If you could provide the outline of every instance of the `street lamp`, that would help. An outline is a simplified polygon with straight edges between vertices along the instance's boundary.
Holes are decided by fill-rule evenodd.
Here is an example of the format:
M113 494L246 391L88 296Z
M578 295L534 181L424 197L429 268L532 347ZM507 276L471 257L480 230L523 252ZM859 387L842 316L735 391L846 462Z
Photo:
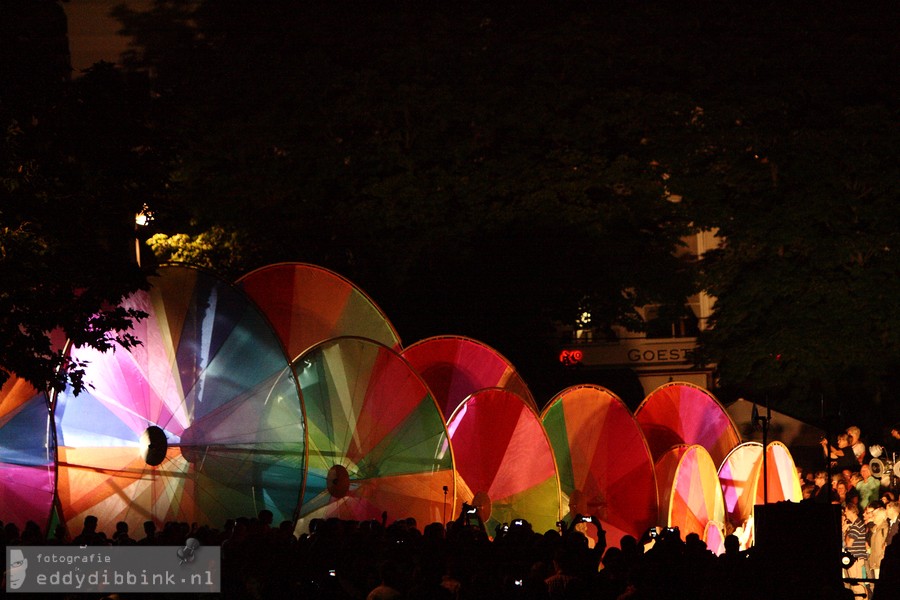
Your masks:
M135 258L138 267L141 267L141 244L139 232L141 228L148 226L154 219L154 215L147 204L144 203L140 212L136 213L135 218Z

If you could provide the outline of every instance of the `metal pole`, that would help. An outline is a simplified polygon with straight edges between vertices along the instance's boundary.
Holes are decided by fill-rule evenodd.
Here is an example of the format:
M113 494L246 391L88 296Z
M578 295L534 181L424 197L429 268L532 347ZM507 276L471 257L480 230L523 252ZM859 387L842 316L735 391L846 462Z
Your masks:
M767 455L768 433L768 428L771 417L771 412L768 397L766 399L766 416L764 417L756 415L756 418L762 427L763 443L763 477L764 491L763 504L768 504L768 474Z
M764 505L768 503L768 475L767 460L768 426L769 422L768 409L768 399L767 402L767 416L761 419L762 423L763 437L763 466L764 488L764 494L763 503Z

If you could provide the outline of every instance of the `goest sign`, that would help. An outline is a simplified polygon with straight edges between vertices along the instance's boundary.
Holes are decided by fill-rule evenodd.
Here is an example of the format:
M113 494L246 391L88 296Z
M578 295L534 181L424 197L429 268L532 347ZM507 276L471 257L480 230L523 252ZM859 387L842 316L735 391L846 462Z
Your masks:
M674 347L672 348L632 348L628 350L627 355L629 362L634 363L693 362L693 348Z
M696 344L694 339L666 340L639 338L631 338L613 342L590 343L563 349L559 356L560 362L567 366L601 366L658 367L678 365L693 366Z

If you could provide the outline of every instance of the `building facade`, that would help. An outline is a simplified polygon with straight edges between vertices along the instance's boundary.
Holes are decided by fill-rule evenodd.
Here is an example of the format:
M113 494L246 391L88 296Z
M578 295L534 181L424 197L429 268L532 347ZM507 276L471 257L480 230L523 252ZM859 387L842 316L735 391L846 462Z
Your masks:
M703 292L689 299L682 317L676 319L660 317L658 306L645 306L639 309L647 328L643 332L634 332L615 326L600 334L591 323L590 314L584 313L572 327L564 327L561 332L559 360L566 368L582 370L581 377L589 379L593 373L600 381L604 372L630 370L637 377L645 396L661 385L673 381L685 381L708 389L713 386L711 365L697 366L694 360L698 333L703 330L712 311L714 299ZM684 239L686 245L684 251L698 257L718 244L715 232L702 232Z

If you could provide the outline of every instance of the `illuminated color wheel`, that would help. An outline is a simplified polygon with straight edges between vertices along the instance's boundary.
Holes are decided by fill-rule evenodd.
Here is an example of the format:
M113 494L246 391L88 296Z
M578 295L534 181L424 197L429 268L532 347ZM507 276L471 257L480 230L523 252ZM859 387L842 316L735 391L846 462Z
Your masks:
M734 529L745 526L752 517L754 505L757 500L757 486L759 481L763 449L762 444L755 442L746 442L735 447L728 455L719 468L718 475L724 498L726 519Z
M766 501L770 503L783 501L800 502L802 498L802 488L793 458L787 447L783 443L775 441L768 444L767 449L767 461L768 499L764 498L765 492L763 484L763 468L761 463L759 469L759 482L757 486L757 504L762 504Z
M55 446L47 397L24 380L17 377L13 374L0 389L0 520L6 523L15 523L21 530L27 521L34 521L45 533L53 503L56 476L55 459Z
M702 388L688 383L674 382L659 387L648 395L634 413L644 434L653 457L657 460L672 447L681 444L699 444L706 449L717 467L734 447L741 443L740 434L730 417L715 397Z
M385 510L390 521L413 517L420 526L455 518L455 493L453 460L443 419L426 385L404 359L390 348L363 338L342 337L319 344L296 360L295 367L305 403L309 435L308 465L305 491L296 528L297 533L307 532L311 519L333 517L356 520L381 519Z
M656 524L658 513L657 488L653 461L641 430L630 411L620 399L607 389L597 386L585 385L568 388L555 397L543 411L541 418L556 457L563 500L569 507L568 520L578 514L595 516L601 520L610 545L616 545L623 535L639 537L650 527Z
M129 351L101 353L90 349L73 349L73 356L89 362L84 379L89 386L76 397L68 390L58 396L56 406L60 502L68 530L78 532L85 515L98 516L101 529L111 529L117 521L127 521L132 531L139 531L144 520L197 522L219 528L227 518L256 515L262 509L272 510L276 522L292 518L302 487L304 460L304 425L299 393L281 346L261 312L240 291L202 271L180 266L161 267L149 292L137 292L123 304L150 314L135 325L133 332L143 343Z
M420 341L403 350L402 355L418 371L434 394L444 416L448 418L459 405L470 395L482 389L498 387L516 393L537 414L538 409L529 389L510 362L494 349L474 339L456 336L439 336Z
M490 516L485 515L485 526L489 535L493 534L496 524L510 523L517 518L528 520L538 534L555 528L560 517L561 499L557 471L550 442L537 415L519 396L510 391L494 388L476 392L457 408L447 423L459 477L465 482L465 489L460 492L460 500L471 503L471 499L481 493L486 494L491 506Z
M725 552L724 541L724 533L725 529L723 524L713 521L709 521L706 526L704 535L701 537L706 543L708 549L718 556Z
M271 321L289 356L292 360L318 343L340 336L355 336L373 340L399 351L400 340L391 323L376 304L351 282L337 274L324 268L302 263L280 263L255 270L240 278L237 283Z
M768 444L766 465L764 464L762 444L755 442L747 442L736 447L728 456L719 470L719 477L725 502L726 517L735 529L741 528L741 548L746 549L753 545L752 531L755 520L755 506L783 501L798 502L802 501L802 489L794 461L787 447L783 443L775 441ZM768 479L768 491L764 486L764 479Z
M662 520L670 527L679 527L683 539L690 533L696 533L706 542L707 526L710 521L724 523L724 502L715 466L709 454L701 445L678 445L665 453L656 464L657 481L659 482L660 514Z

